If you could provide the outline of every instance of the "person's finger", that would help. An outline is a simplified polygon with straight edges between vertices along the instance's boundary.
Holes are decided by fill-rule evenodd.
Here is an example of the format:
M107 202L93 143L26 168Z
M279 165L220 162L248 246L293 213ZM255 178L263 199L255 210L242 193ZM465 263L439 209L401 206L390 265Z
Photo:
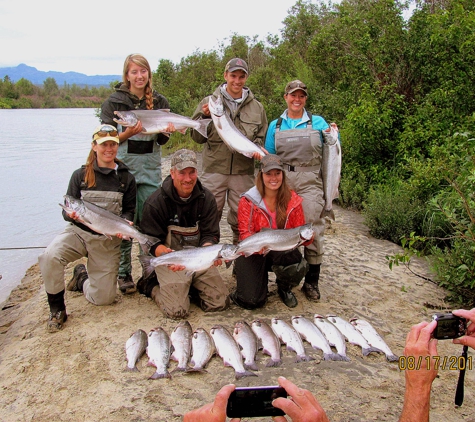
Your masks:
M232 392L235 388L235 384L229 384L224 386L220 389L216 395L211 412L211 413L222 412L226 412L226 408L229 397Z
M453 314L457 316L465 318L469 320L473 323L475 323L475 308L471 309L473 310L468 310L460 309L452 311Z
M461 344L465 346L468 346L474 349L475 349L475 337L473 337L465 335L459 338L453 339L453 343L456 344Z
M411 344L416 342L419 337L420 333L420 332L424 327L428 325L428 323L424 321L422 322L411 327L411 328L407 335L406 340L406 344Z
M419 334L419 338L418 340L423 342L424 343L429 342L429 341L432 336L432 334L435 329L437 325L437 321L433 320L422 328Z

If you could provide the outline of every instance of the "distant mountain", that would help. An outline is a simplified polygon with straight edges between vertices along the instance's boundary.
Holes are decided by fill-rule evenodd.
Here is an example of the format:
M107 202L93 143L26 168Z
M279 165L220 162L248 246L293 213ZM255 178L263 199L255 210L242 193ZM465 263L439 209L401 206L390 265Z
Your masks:
M76 72L72 72L40 71L33 67L24 64L20 64L15 67L8 67L0 68L0 78L3 79L6 75L14 82L16 82L22 78L24 78L36 85L42 85L47 78L54 78L59 87L65 83L65 82L70 85L75 84L79 86L89 85L89 87L96 86L109 86L110 82L122 80L122 75L100 75L90 76Z

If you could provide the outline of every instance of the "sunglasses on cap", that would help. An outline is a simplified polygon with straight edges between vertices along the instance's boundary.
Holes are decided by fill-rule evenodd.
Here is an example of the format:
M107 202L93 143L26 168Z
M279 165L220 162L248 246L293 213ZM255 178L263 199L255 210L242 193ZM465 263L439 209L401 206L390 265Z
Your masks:
M290 90L298 88L303 90L307 90L307 86L303 83L298 81L294 81L294 82L289 83L287 87L287 90Z
M92 135L93 139L96 137L102 138L107 136L116 137L118 136L118 132L117 129L112 126L108 125L105 125L100 127L98 131L97 131Z

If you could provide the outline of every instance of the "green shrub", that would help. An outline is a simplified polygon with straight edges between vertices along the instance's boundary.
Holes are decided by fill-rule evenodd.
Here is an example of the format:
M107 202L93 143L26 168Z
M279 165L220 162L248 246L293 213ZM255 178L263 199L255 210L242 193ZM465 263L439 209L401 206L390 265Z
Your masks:
M401 244L401 239L414 231L419 232L424 216L424 204L418 199L413 197L411 192L405 184L394 178L384 185L379 185L370 190L364 208L365 221L369 228L371 235L377 238L389 240L397 244Z

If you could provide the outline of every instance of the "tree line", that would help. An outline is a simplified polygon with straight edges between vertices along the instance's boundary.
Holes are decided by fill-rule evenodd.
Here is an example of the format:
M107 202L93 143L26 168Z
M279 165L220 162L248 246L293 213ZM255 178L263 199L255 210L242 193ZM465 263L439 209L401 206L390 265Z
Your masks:
M9 76L5 76L0 82L0 109L37 108L89 108L99 107L102 102L109 96L112 91L112 87L90 87L86 86L82 87L75 84L70 85L64 82L63 86L59 86L54 78L50 77L45 80L42 86L35 85L29 80L22 78L15 83L11 80Z
M303 80L309 88L308 108L312 113L321 115L329 122L337 122L341 133L343 162L339 201L343 206L363 211L372 236L404 245L404 252L388 258L388 265L410 264L411 255L424 255L430 260L437 282L451 291L451 298L470 305L475 305L475 200L474 195L475 161L475 3L471 0L417 0L411 18L403 18L409 3L397 0L343 0L339 3L299 0L289 11L279 36L270 34L265 40L235 34L222 42L217 50L207 51L198 50L176 63L161 59L153 75L154 88L168 98L173 113L191 116L200 100L211 93L222 82L225 63L234 56L246 59L250 69L248 85L265 108L270 122L285 110L283 95L286 82L295 79ZM188 135L173 134L169 147L195 146ZM0 103L4 98L4 82L0 86ZM112 91L106 87L100 102Z

